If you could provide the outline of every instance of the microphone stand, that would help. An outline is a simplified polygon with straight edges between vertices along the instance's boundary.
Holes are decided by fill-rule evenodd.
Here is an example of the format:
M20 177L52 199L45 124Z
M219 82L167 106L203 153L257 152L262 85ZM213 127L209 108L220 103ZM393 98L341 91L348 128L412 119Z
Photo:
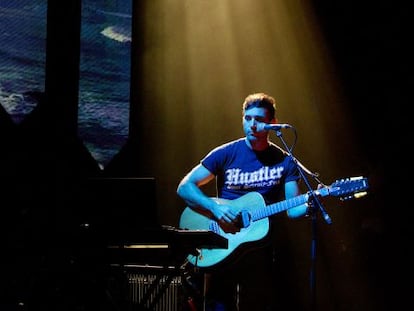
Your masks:
M318 197L313 190L305 173L305 172L315 179L319 184L322 184L318 178L318 174L310 172L307 168L302 165L292 153L292 148L288 148L287 144L283 137L280 129L276 129L276 135L282 143L289 156L297 166L299 173L307 188L309 190L308 193L310 195L308 204L309 206L308 212L310 216L311 220L311 258L310 281L310 290L311 306L311 310L316 310L316 253L317 231L317 219L316 215L318 210L320 211L323 218L327 224L332 224L332 221L330 217L327 213ZM296 131L294 127L290 127L295 130L295 137L296 135Z

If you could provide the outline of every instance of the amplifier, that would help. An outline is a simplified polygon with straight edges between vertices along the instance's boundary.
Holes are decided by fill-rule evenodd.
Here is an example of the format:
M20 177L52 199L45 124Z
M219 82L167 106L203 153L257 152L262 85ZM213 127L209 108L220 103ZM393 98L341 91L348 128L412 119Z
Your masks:
M163 311L183 311L184 298L181 277L180 276L156 274L140 273L127 273L128 285L128 299L133 310L136 310L135 306L140 310Z

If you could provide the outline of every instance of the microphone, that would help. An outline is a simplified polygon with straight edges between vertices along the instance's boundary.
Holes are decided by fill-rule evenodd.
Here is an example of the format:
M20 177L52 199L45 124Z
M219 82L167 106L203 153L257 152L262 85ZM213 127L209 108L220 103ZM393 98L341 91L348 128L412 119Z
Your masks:
M288 124L275 124L259 123L257 126L257 131L264 131L275 130L275 131L286 128L292 128L292 126Z

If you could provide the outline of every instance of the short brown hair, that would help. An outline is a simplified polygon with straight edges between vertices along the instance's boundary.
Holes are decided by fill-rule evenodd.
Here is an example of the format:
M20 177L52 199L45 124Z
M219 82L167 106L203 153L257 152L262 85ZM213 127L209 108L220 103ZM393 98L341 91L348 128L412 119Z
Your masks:
M270 118L273 119L275 118L276 107L276 103L275 99L271 96L264 93L252 93L254 94L249 94L245 99L243 105L243 113L247 110L254 107L265 108L269 113Z

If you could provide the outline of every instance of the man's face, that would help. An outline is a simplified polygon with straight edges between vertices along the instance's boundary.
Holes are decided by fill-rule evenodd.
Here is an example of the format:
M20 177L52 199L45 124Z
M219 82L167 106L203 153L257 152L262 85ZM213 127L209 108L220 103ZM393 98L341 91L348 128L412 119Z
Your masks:
M269 123L273 120L268 116L268 111L264 108L252 107L244 112L243 119L243 128L245 135L248 140L257 140L258 138L262 138L267 137L267 132L263 131L257 132L257 123Z

